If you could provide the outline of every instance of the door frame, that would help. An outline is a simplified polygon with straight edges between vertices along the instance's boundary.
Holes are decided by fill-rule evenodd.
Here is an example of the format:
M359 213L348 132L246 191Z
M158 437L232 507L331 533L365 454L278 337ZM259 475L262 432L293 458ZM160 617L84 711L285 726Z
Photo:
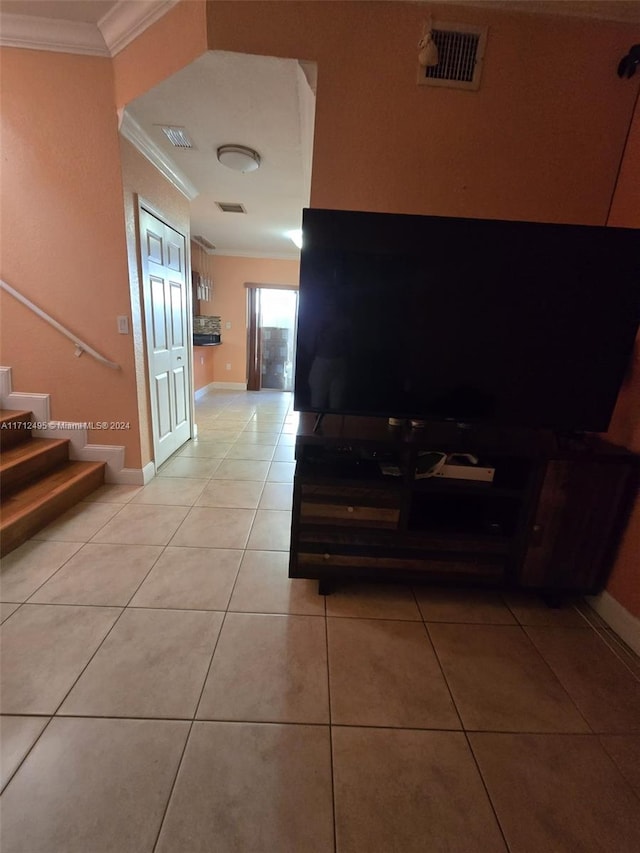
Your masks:
M244 286L247 291L247 391L261 391L261 353L260 338L258 333L259 327L260 290L287 290L299 293L299 286L295 285L245 282ZM297 311L294 320L294 358L295 356L295 342L297 335Z
M195 418L195 396L193 370L193 302L191 280L190 230L186 235L162 210L139 194L135 193L136 255L138 274L138 284L139 314L132 323L134 331L140 330L142 355L144 370L138 371L138 377L143 376L144 398L144 410L146 414L146 425L152 462L157 473L155 442L151 396L147 333L145 318L144 286L143 275L141 230L140 225L140 213L143 209L183 237L185 244L185 284L187 323L187 339L186 343L190 418L190 439L195 438L197 433ZM141 417L142 407L139 393L138 406ZM136 349L134 336L134 350Z

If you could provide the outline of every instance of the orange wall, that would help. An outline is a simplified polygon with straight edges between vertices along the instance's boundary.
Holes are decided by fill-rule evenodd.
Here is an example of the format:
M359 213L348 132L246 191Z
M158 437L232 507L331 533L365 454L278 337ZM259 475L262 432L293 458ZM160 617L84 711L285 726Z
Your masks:
M221 256L213 256L213 288L212 313L221 316L222 326L222 345L216 348L214 364L214 381L246 383L247 378L247 293L245 283L298 285L299 273L299 262L295 260L284 260ZM227 322L231 322L231 329L226 328ZM232 369L226 370L226 364L230 364Z
M318 61L318 78L311 201L313 206L430 214L560 221L604 224L638 84L617 79L615 69L619 60L640 37L640 27L590 20L508 13L482 8L428 5L435 18L490 25L480 91L472 92L416 85L417 44L426 12L421 4L397 2L221 2L208 2L209 48Z
M118 334L116 316L131 314L120 174L117 116L113 101L113 77L110 59L6 48L0 52L2 75L2 278L104 355L122 366L115 372L86 355L75 359L73 344L9 296L2 297L2 363L13 368L14 391L51 393L51 415L54 420L83 421L129 421L132 429L126 431L89 433L89 442L126 445L126 466L140 466L140 444L132 336Z
M607 586L607 591L632 614L640 619L640 497L636 503ZM608 224L630 227L640 227L640 105L637 105L632 123ZM608 436L613 441L640 453L640 338L639 334L633 359L613 416Z
M194 375L193 379L194 383L194 390L197 391L205 387L214 381L214 376L215 352L221 348L212 346L206 347L202 346L200 347L194 347L193 353Z
M202 0L182 0L146 31L115 56L113 62L115 90L115 102L118 107L122 107L160 82L183 68L207 50L206 23L206 3Z
M140 423L141 453L142 465L150 461L153 455L153 448L151 428L151 415L149 406L148 373L143 330L144 316L139 270L137 232L138 197L152 207L159 217L185 236L189 246L190 220L190 205L185 196L178 190L129 142L120 137L120 151L130 290L130 306L135 363L138 415ZM190 276L186 277L190 287Z

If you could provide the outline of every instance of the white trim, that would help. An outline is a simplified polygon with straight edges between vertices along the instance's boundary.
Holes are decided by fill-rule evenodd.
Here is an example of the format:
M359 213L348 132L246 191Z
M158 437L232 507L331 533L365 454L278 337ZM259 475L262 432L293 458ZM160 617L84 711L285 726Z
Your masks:
M118 53L173 7L179 0L146 0L142 3L133 3L128 0L120 0L117 4L108 10L106 14L98 21L97 26L112 57Z
M48 424L50 416L50 395L46 394L30 394L17 392L13 392L3 398L2 405L3 408L28 411L33 414L34 421Z
M605 591L596 596L586 596L586 601L627 645L636 653L640 655L640 620L632 614L609 593Z
M67 439L69 443L69 459L79 461L97 461L106 463L105 478L106 482L114 482L116 477L123 467L125 450L124 446L88 444L88 432L81 423L54 421L49 421L45 428L31 431L34 437L45 438Z
M0 46L107 57L113 57L164 15L176 4L179 0L139 0L135 2L120 0L96 24L28 15L0 13Z
M133 117L125 109L119 129L121 135L129 141L147 159L190 201L194 200L200 193L195 186L168 155L157 146Z
M122 485L137 485L142 486L147 484L155 477L156 471L155 466L153 462L149 462L142 469L126 468L122 468L113 479L106 479L107 483Z
M232 382L214 381L207 386L208 388L217 389L247 391L247 382Z
M300 250L289 253L284 253L252 251L229 250L215 249L215 256L224 256L267 259L286 260L300 261Z
M32 412L35 421L39 422L48 423L50 416L50 395L37 393L30 394L12 391L12 372L10 367L0 367L0 408Z
M214 389L216 384L213 382L195 391L194 395L194 399L198 400L205 396L210 391Z
M109 57L110 53L101 32L94 24L27 15L21 15L2 13L0 17L0 46Z

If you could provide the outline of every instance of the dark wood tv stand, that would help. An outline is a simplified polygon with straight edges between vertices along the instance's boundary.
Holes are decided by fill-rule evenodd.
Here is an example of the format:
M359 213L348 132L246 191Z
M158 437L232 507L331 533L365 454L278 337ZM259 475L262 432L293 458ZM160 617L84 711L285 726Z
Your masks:
M570 593L591 594L603 588L638 485L638 458L593 436L563 447L547 432L474 427L466 430L451 424L429 424L421 430L390 426L384 419L326 415L318 432L314 433L314 415L303 414L297 436L289 577L318 579L320 593L327 594L338 580L388 580L529 588L557 597ZM415 479L416 461L421 450L476 454L483 466L495 468L494 482L432 478ZM399 477L383 473L383 467L397 468Z

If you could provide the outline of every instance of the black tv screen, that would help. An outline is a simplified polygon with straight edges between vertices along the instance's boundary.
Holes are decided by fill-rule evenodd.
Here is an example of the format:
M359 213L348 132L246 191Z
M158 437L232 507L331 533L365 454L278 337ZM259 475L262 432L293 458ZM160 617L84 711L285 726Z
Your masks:
M640 233L637 229L307 209L303 221L294 406L299 411L490 423L569 430L605 431L633 349L640 313Z

